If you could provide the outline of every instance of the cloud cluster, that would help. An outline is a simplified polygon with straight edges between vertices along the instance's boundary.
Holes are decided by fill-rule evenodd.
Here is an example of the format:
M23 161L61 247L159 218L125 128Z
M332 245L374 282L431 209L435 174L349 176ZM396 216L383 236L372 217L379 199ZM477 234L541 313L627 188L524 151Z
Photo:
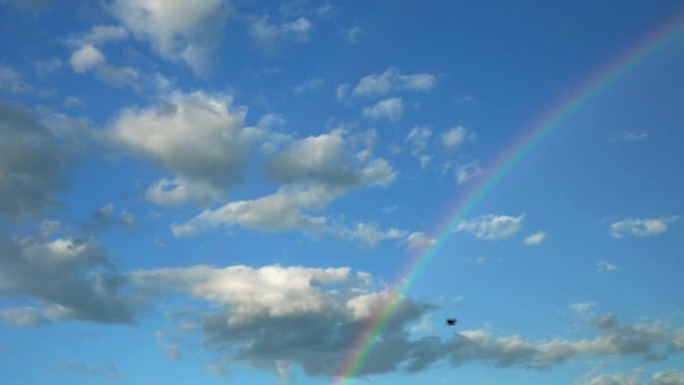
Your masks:
M202 229L224 225L238 225L253 229L270 231L299 230L311 232L324 230L328 222L327 217L311 213L323 209L334 200L355 189L389 185L395 181L396 173L390 164L383 158L370 158L368 148L356 149L352 142L342 130L334 130L328 133L291 141L286 144L286 148L275 153L266 163L266 172L270 178L282 184L280 188L274 193L260 198L230 202L218 208L205 210L190 221L183 224L175 224L172 228L175 235L188 235Z

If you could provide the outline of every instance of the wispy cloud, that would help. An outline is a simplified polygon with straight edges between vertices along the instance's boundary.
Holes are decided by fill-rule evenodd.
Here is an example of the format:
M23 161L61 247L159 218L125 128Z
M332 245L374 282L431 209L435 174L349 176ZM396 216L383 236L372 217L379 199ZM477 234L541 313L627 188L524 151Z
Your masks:
M667 217L642 219L636 218L630 218L610 224L609 234L615 238L623 238L631 236L640 237L647 237L656 235L664 232L668 230L668 225L678 220L679 216L676 215Z

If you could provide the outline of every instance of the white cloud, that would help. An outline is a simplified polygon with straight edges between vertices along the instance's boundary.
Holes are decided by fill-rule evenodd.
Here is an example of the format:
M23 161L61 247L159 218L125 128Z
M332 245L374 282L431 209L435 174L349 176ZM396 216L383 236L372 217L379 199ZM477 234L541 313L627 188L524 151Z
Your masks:
M461 126L456 126L447 131L443 133L441 137L443 145L452 148L456 147L460 145L472 135L465 127Z
M364 156L360 157L355 153L352 141L353 137L347 137L342 129L337 129L328 133L293 141L288 148L271 158L266 165L267 173L274 179L283 183L304 183L315 182L337 187L374 186L372 185L386 186L393 183L396 178L396 173L388 162L381 158L370 159ZM364 154L371 150L372 143L365 143Z
M70 62L74 71L78 73L84 73L102 63L106 60L103 54L96 48L92 45L84 45L70 56Z
M615 134L610 138L610 142L626 142L631 143L641 141L648 137L648 133L644 132L637 133L627 130L619 133Z
M294 87L293 91L295 94L299 94L307 92L313 91L320 88L325 85L325 80L321 78L313 78L309 79L295 87Z
M205 73L212 62L211 57L221 40L222 33L229 11L229 6L221 0L169 0L165 1L151 0L115 0L111 8L115 16L139 39L150 42L154 50L164 58L170 60L183 62L190 66L196 73Z
M88 33L80 36L74 36L67 39L67 43L74 46L97 45L103 44L109 41L116 40L120 40L125 38L128 36L128 32L123 26L103 25L94 25Z
M596 305L596 303L592 302L581 302L579 303L569 304L569 308L573 310L576 314L581 315L588 315Z
M669 216L671 217L666 217L646 219L637 219L631 218L610 224L610 235L615 238L622 238L630 236L645 237L656 235L667 231L669 224L679 219L679 216Z
M471 180L482 173L478 160L475 160L468 163L458 166L456 172L457 184L463 184Z
M269 24L267 17L255 19L249 27L249 33L262 47L268 50L274 50L278 44L283 41L292 41L296 43L307 43L310 39L310 33L313 28L313 23L306 18L302 17L290 22L284 22L280 24Z
M538 231L526 237L524 241L526 245L538 245L542 243L545 239L546 237L546 233L542 231Z
M348 95L350 88L349 84L341 84L336 87L336 99L339 101L343 100Z
M344 29L343 28L340 32L342 36L348 43L353 44L358 44L362 31L360 27L358 26L352 26L352 27Z
M418 159L423 170L426 167L432 159L432 156L423 153L428 149L429 142L432 136L432 130L426 126L415 126L409 133L404 140L412 145L411 151L411 155Z
M362 111L362 115L367 118L376 119L384 118L394 122L398 121L402 117L404 109L404 104L403 99L399 97L382 100L372 106L364 107Z
M146 198L153 203L164 206L173 206L191 202L201 205L206 205L222 197L222 193L210 184L201 182L194 182L181 178L177 178L171 179L163 178L149 187L146 193Z
M22 308L12 308L0 309L0 320L11 326L20 327L32 327L41 325L49 321L39 310L32 307L24 307Z
M71 96L67 96L69 97L65 97L62 104L67 107L83 107L86 105L85 104L82 100L77 97Z
M246 109L232 106L232 97L224 95L210 95L199 92L187 94L175 92L165 97L159 105L141 109L125 109L119 113L111 123L106 135L113 141L126 147L136 154L154 161L175 173L184 180L195 183L192 188L179 179L172 181L160 181L150 189L149 196L158 201L177 202L182 197L189 198L214 195L214 191L200 192L195 188L205 183L217 189L234 185L241 180L243 170L248 160L250 145L260 134L260 130L244 127Z
M502 215L487 214L468 221L464 220L457 225L455 231L466 231L478 238L487 240L504 239L512 236L519 230L525 216L524 214L517 217Z
M421 73L406 75L400 73L397 69L391 68L380 74L374 74L363 77L352 91L352 95L360 96L384 94L404 90L419 92L428 92L432 90L436 84L437 80L436 76L428 73Z
M279 189L276 193L252 200L243 200L230 202L214 210L205 210L188 222L181 224L172 224L172 230L175 236L189 236L203 229L226 225L239 225L251 229L267 231L301 230L311 232L322 230L327 221L326 217L307 215L305 211L316 211L322 209L333 200L340 196L344 190L337 188L330 189L323 186L313 187L289 187Z
M367 223L359 222L353 228L348 228L341 226L329 226L328 231L337 237L362 242L372 247L377 245L382 242L390 240L394 240L402 242L408 247L418 249L422 249L430 246L434 244L435 240L428 237L423 232L411 232L394 228L386 229L382 229L375 223Z

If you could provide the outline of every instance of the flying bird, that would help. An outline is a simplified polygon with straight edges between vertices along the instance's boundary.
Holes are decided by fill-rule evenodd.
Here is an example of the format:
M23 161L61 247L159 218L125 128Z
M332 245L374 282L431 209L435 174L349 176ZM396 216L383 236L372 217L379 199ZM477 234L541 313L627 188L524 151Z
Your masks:
M446 320L446 325L449 326L455 326L457 322L457 319L455 318L451 318Z

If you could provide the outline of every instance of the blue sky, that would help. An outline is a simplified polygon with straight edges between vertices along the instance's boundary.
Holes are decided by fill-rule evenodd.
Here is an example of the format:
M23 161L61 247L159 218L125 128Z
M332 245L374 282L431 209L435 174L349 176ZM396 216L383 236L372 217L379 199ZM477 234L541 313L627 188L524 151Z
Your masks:
M684 12L678 1L481 2L335 1L110 0L97 2L0 0L0 271L0 376L15 384L276 383L309 384L334 383L357 338L386 305L410 264L436 245L457 201L496 172L489 167L539 119L605 66ZM524 156L462 220L455 223L425 270L417 276L353 383L441 384L498 383L605 385L684 385L684 316L681 292L684 215L681 143L684 139L684 26L668 41L566 118ZM454 328L444 324L452 316L460 320Z

